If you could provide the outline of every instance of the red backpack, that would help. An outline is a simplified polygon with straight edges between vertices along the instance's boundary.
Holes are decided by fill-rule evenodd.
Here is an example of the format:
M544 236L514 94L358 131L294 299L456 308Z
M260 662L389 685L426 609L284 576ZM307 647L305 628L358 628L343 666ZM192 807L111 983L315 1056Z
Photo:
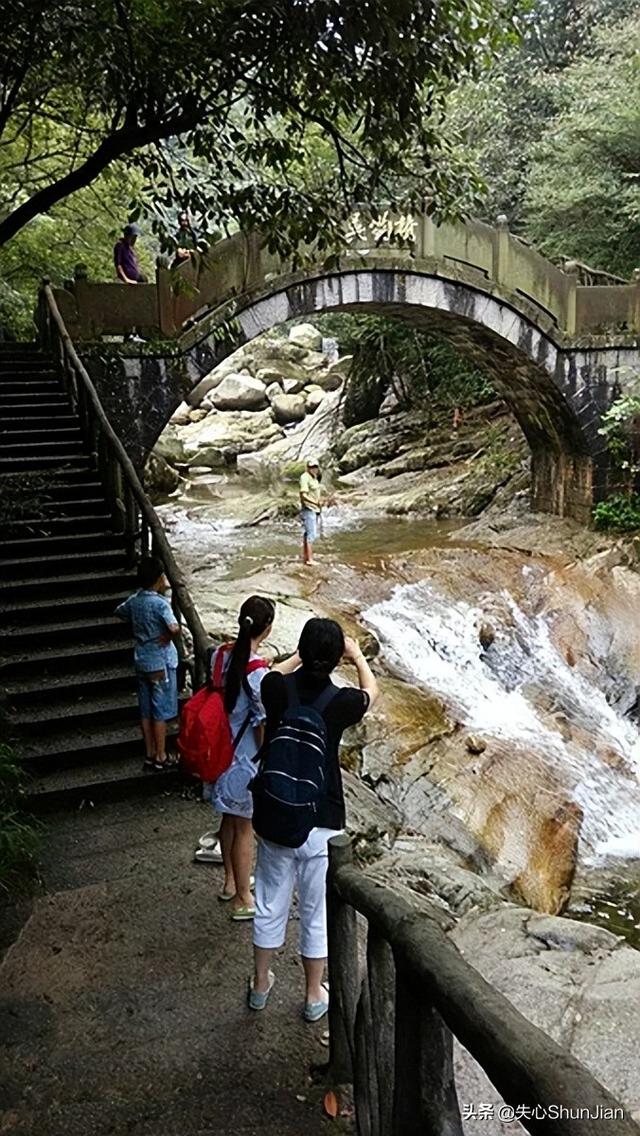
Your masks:
M182 765L187 772L203 781L213 782L230 766L234 752L250 722L250 713L235 738L232 737L224 701L223 669L227 653L232 649L232 644L226 644L218 650L213 671L209 683L189 699L182 710L177 743ZM248 663L246 674L250 674L259 669L265 669L269 666L264 660L256 659Z

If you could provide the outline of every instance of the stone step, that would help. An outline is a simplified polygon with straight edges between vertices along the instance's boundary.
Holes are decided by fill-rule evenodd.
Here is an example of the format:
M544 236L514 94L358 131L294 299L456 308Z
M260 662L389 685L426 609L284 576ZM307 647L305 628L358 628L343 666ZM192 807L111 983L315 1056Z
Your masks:
M49 421L54 417L70 416L71 404L68 398L62 395L55 395L45 400L18 398L12 397L3 399L0 395L0 422L16 417L25 418L44 418Z
M115 551L124 545L121 534L114 534L102 528L76 535L72 534L58 534L50 536L12 538L3 542L3 559L14 560L22 557L29 558L39 555L49 558L79 552Z
M28 379L18 379L13 376L9 378L0 379L0 397L3 401L13 397L25 396L29 398L40 398L45 400L50 396L62 395L64 397L68 397L60 383L56 378L39 375L33 375Z
M39 646L34 644L29 654L25 654L23 658L12 658L0 659L0 680L39 679L45 684L52 677L56 678L63 675L76 676L80 665L93 669L100 667L105 669L116 666L132 665L133 654L130 639L124 637L120 639L109 639L97 634L92 640L83 645L80 662L77 643L65 644L55 643Z
M181 783L185 778L176 770L158 774L146 772L142 766L143 748L138 730L131 730L116 744L112 744L106 756L87 754L83 764L50 771L45 774L35 772L28 784L28 804L31 811L39 815L45 815L51 810L65 807L77 809L84 802L88 804L111 800L120 800L134 796L163 792Z
M49 599L70 595L83 596L97 593L115 595L125 591L131 592L135 590L136 584L135 573L128 569L116 569L112 571L98 570L81 573L72 569L66 574L60 570L65 565L59 565L55 576L37 576L33 578L25 577L0 580L0 601L5 603L42 598Z
M12 442L0 438L1 447L0 452L5 459L13 457L32 457L37 458L55 456L62 460L69 456L75 457L83 453L87 457L82 436L78 433L73 440L58 439L55 434L49 439L33 439L27 443L23 442Z
M85 741L85 733L103 726L118 726L138 721L138 704L136 692L131 689L83 695L74 691L52 703L24 705L7 715L8 729L17 733L20 758L41 755L43 746L48 747L54 745L58 736L76 732L80 735L79 743L82 748Z
M38 445L44 442L70 442L83 444L83 436L77 421L66 417L63 421L54 420L47 426L43 425L37 429L26 428L25 420L18 420L21 425L15 426L5 419L0 422L0 446L3 450L7 446L21 446L24 451L29 452L30 445Z
M57 504L85 499L98 499L105 500L103 487L94 471L91 477L82 477L75 474L71 477L67 474L63 476L52 475L47 482L46 492L49 499L45 504Z
M3 661L11 659L24 659L30 656L33 651L41 647L56 645L62 647L75 645L77 655L81 655L86 647L96 641L110 641L130 643L130 631L124 623L114 616L97 616L89 618L61 619L56 622L51 622L42 627L32 626L16 626L12 628L5 628L0 650Z
M41 506L46 519L54 510L57 517L81 517L89 515L95 516L99 514L99 509L106 509L105 499L101 496L81 498L43 501ZM110 517L110 512L103 514Z
M36 416L3 416L0 420L0 431L5 432L32 432L47 431L51 429L60 430L72 428L78 430L80 429L78 418L75 414L57 415L54 422L49 415Z
M3 456L3 452L0 448L0 473L12 473L31 472L41 470L52 470L58 472L68 471L85 472L95 477L95 471L89 456L81 452L74 454L64 453L45 455L32 455L24 457L12 456Z
M50 566L52 580L60 573L61 561L58 553L53 551L49 554L15 556L0 560L0 586L7 584L17 577L27 580L42 578L44 570ZM125 549L122 547L93 550L81 549L76 552L66 552L62 564L69 573L73 572L123 570L129 568L129 560Z
M122 589L116 592L96 593L50 598L22 599L17 602L0 604L0 622L4 628L32 626L46 630L46 625L51 621L66 621L84 618L91 620L98 616L112 616L116 606L127 598L131 591Z
M112 759L124 748L127 756L137 755L141 765L144 749L139 724L134 720L124 723L104 723L80 736L74 727L50 736L42 734L37 745L20 747L17 754L21 764L31 771L43 774L58 768L67 768L83 764L87 760L92 761Z
M18 538L30 536L52 537L69 533L79 535L84 532L94 532L98 530L108 531L112 518L108 511L74 515L67 515L43 516L37 519L31 518L11 522L7 527L6 531L11 537ZM60 507L56 505L56 514L62 514ZM104 502L97 503L104 509Z
M123 656L112 664L96 669L83 669L80 673L68 674L50 674L44 683L42 676L2 678L2 688L6 694L8 707L13 710L26 706L30 708L53 704L66 695L75 695L79 698L95 698L101 694L108 695L116 691L133 692L136 687L136 680L131 657L126 663ZM81 661L86 662L85 655Z

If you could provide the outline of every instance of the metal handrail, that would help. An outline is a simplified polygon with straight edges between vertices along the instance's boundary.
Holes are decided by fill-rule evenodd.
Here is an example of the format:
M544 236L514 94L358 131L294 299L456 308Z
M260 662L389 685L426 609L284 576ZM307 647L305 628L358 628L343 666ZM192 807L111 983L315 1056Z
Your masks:
M115 525L123 534L132 562L138 546L141 555L156 554L162 560L172 591L172 605L179 623L185 622L191 635L194 656L192 664L188 659L181 638L177 644L182 661L191 668L195 685L200 686L205 680L206 655L210 642L160 521L145 491L134 465L106 415L95 387L75 348L58 308L49 281L45 280L40 291L38 312L40 337L48 348L56 353L71 399L79 416L85 440L89 445L103 482Z

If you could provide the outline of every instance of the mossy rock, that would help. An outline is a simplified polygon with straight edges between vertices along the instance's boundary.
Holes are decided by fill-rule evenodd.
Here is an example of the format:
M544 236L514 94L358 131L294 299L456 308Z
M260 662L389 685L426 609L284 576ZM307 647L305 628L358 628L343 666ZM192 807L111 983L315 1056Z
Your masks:
M303 460L289 463L283 467L282 476L285 481L297 481L306 470L306 462Z

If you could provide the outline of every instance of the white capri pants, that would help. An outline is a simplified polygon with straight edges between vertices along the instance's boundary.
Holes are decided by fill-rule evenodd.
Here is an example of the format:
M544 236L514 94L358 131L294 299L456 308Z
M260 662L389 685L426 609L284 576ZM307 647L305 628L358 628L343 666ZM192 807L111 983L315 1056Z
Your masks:
M274 950L284 944L294 886L297 886L300 923L300 952L306 958L325 958L327 954L326 877L328 862L328 840L337 834L336 830L316 827L302 846L294 850L259 839L255 876L254 946Z

